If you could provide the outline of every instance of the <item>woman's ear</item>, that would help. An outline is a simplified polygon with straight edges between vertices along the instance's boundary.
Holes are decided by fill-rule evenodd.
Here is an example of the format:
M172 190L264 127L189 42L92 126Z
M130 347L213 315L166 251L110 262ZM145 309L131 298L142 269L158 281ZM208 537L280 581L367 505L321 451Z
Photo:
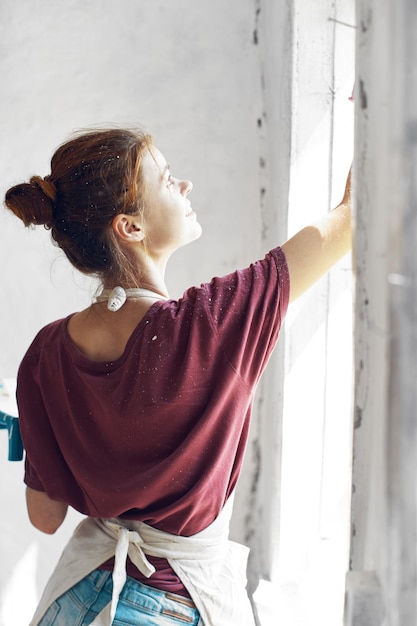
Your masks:
M136 242L144 240L144 232L137 216L125 214L117 214L112 221L112 227L116 235L126 242Z

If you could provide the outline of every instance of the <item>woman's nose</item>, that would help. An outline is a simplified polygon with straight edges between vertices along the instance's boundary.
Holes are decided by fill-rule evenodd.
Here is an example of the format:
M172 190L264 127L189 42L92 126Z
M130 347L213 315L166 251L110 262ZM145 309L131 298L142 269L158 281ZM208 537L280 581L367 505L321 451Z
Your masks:
M182 182L181 180L181 190L184 195L188 195L191 191L193 187L193 185L191 181L187 180L183 180Z

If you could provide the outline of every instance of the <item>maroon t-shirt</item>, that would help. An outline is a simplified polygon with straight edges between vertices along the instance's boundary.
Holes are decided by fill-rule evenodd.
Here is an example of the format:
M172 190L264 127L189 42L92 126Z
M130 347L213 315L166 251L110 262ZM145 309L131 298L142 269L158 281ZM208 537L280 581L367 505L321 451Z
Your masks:
M94 362L80 352L67 333L68 318L51 323L39 332L19 367L17 394L21 432L26 452L24 480L30 488L46 492L51 499L65 502L83 514L95 517L122 517L143 521L166 532L187 536L200 532L215 519L235 487L241 467L247 438L254 391L278 337L289 299L289 275L283 252L279 247L251 266L187 291L181 299L155 302L130 336L123 355L113 362ZM157 572L148 583L159 587Z

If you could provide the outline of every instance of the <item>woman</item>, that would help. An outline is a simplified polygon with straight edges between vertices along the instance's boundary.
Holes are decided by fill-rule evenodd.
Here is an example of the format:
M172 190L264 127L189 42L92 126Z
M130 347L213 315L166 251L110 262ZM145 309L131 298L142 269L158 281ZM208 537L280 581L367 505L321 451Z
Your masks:
M228 522L247 437L254 390L277 339L289 302L301 294L350 249L350 181L341 204L313 226L307 228L251 266L187 291L180 300L169 299L164 277L167 260L176 249L200 237L201 229L188 197L193 184L173 177L166 161L147 134L113 129L83 133L59 148L51 160L51 175L9 189L5 204L26 224L44 224L77 270L99 278L104 288L91 307L42 328L27 352L19 368L17 396L22 434L26 451L25 472L28 514L34 527L53 534L62 523L69 505L87 516L74 533L46 589L32 624L165 624L244 625L255 624L245 589L246 548L228 541Z

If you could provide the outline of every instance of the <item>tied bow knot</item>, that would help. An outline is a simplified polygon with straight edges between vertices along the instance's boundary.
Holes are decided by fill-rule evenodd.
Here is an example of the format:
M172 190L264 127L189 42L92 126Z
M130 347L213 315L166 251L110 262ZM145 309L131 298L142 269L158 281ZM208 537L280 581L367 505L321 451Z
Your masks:
M155 572L155 569L148 560L141 546L145 543L137 531L132 531L122 526L108 522L108 527L117 532L117 542L115 552L115 559L113 573L113 584L112 599L110 607L110 624L113 622L115 615L120 594L126 581L126 561L128 555L137 568L148 578ZM97 626L102 622L97 621Z

